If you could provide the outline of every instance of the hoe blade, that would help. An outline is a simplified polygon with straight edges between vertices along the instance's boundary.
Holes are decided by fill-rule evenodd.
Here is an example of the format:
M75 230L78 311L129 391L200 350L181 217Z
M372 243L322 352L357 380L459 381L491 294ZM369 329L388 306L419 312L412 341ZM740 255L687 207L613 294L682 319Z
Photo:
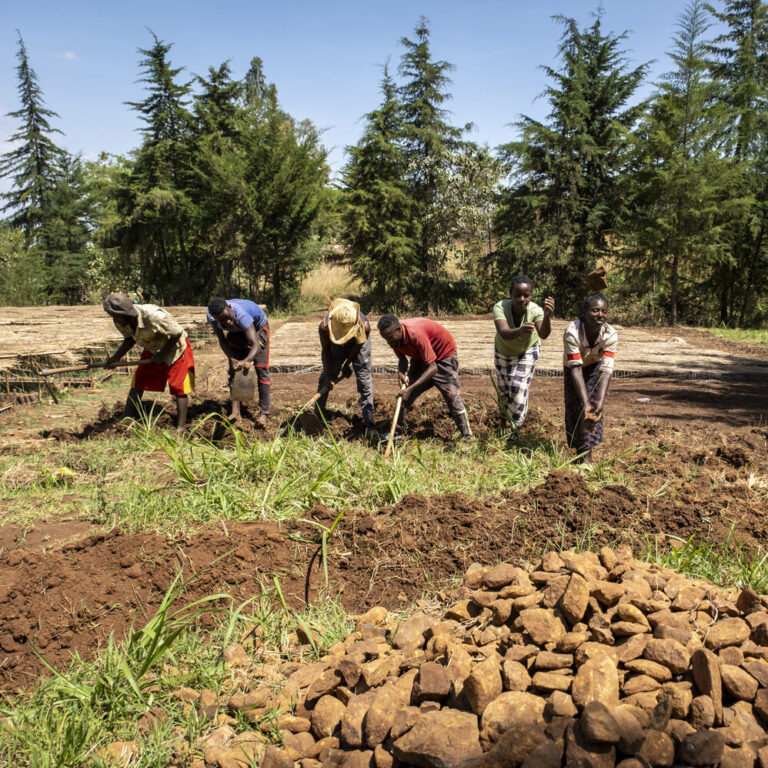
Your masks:
M312 412L304 409L299 415L299 420L304 431L309 435L317 434L323 430L323 425L319 418Z

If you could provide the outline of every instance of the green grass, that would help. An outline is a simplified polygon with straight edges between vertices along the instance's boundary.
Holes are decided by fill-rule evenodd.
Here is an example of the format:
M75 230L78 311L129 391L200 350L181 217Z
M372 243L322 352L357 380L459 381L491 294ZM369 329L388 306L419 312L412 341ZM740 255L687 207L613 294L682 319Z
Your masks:
M238 690L242 679L224 662L223 651L230 643L241 641L254 662L247 680L249 689L263 676L265 668L285 658L284 649L293 648L292 660L311 660L348 635L354 626L335 598L321 599L303 612L283 610L274 590L266 590L237 607L223 595L214 595L198 603L178 610L174 605L184 586L175 582L159 609L143 628L130 634L125 643L111 639L94 662L75 658L69 669L39 683L31 692L6 699L0 706L0 767L59 768L104 764L97 756L99 750L114 741L138 741L140 748L132 768L159 768L169 765L182 740L188 749L209 725L198 717L195 707L185 707L172 693L182 687L213 690L221 701ZM138 727L143 715L159 706L169 717L146 733ZM296 657L296 631L299 625L312 630L314 648ZM206 614L212 629L204 629L197 619ZM255 725L243 720L235 730L251 730ZM181 727L183 738L173 729Z
M768 329L742 329L720 328L701 328L698 330L705 330L717 336L733 341L758 345L768 347Z

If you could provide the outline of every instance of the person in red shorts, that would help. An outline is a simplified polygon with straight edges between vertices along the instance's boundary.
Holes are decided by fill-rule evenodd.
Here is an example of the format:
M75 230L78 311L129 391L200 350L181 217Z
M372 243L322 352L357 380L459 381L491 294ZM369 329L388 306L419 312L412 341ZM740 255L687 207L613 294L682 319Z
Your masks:
M459 393L458 361L456 344L451 334L441 324L426 318L419 318L399 320L395 315L387 314L379 319L377 326L381 335L398 357L398 377L402 388L399 394L405 408L410 408L418 397L433 386L437 388L447 404L450 414L463 438L472 438L466 410Z
M194 390L194 361L191 347L186 332L169 312L153 304L133 304L126 294L112 293L103 301L103 309L111 316L116 327L124 337L122 344L105 362L105 367L110 368L137 344L143 348L141 359L152 362L137 367L125 405L124 417L136 418L142 410L142 396L145 391L163 392L168 384L171 395L175 397L177 409L177 431L183 431L186 425L188 405L188 394Z

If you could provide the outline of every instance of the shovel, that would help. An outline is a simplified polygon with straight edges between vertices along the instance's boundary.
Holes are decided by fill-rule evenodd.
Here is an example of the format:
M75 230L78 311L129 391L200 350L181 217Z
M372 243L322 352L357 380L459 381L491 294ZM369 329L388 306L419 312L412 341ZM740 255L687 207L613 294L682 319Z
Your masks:
M331 391L339 379L332 381L317 393L303 406L298 415L303 429L308 435L313 435L322 431L323 425L321 421L315 413L309 409L326 393Z

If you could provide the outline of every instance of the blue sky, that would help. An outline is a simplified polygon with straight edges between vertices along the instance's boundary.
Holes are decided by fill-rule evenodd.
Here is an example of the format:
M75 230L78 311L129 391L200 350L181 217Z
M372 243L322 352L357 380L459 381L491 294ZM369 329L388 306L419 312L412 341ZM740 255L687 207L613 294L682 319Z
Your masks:
M229 59L235 77L243 76L252 57L262 57L267 78L276 84L282 107L299 119L309 118L321 129L334 171L344 164L344 147L357 141L363 127L362 115L378 106L381 66L388 58L395 69L402 51L400 37L411 36L421 14L429 18L433 56L453 63L450 109L456 124L475 123L474 140L494 146L514 138L510 125L522 113L541 118L546 114L546 101L537 98L547 82L539 65L555 63L556 48L563 28L551 19L555 13L575 17L581 26L591 23L597 3L580 0L444 0L373 2L344 0L273 2L239 0L203 3L196 0L135 0L131 2L40 1L12 2L5 0L0 43L0 151L8 148L7 139L17 125L4 114L18 108L16 72L16 28L21 32L47 104L61 116L54 125L66 134L56 140L71 152L93 159L100 152L125 153L139 144L137 115L122 102L143 98L138 76L139 47L151 47L150 28L163 40L174 44L170 56L174 66L185 66L185 75L206 74L208 67ZM604 30L630 32L625 45L631 65L655 59L651 72L652 79L670 68L666 53L685 0L604 0Z

